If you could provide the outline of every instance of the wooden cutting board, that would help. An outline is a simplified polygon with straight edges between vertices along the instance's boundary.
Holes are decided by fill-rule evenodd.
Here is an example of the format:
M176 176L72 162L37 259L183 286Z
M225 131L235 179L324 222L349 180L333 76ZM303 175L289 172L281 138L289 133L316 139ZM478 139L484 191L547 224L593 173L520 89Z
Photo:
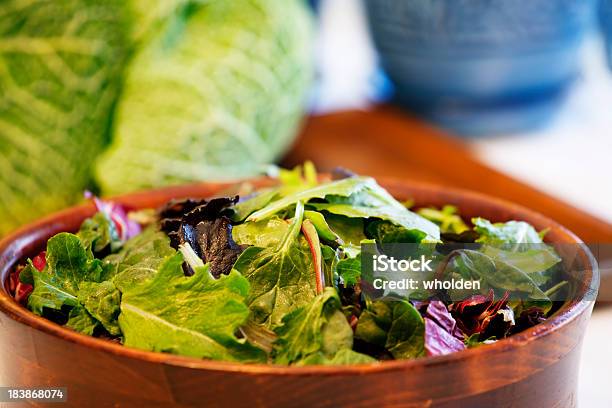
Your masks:
M612 228L611 224L510 177L479 162L470 150L468 144L403 113L396 108L384 106L367 111L349 111L319 116L313 116L308 120L302 133L283 161L284 166L293 166L310 159L324 172L339 166L345 167L357 173L380 177L392 177L429 182L472 190L506 199L545 214L570 229L588 243L609 243L612 247ZM612 280L608 274L612 275L612 253L607 254L601 253L602 280L601 297L612 301Z

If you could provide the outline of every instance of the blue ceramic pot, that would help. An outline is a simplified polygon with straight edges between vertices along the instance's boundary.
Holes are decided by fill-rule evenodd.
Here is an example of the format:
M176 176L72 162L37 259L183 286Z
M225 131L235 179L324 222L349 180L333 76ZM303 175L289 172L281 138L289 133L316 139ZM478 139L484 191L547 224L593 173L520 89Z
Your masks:
M383 66L395 85L397 100L413 110L443 125L461 133L473 135L523 130L541 125L549 119L568 87L576 77L579 70L577 54L583 35L593 20L597 0L365 0L374 41L380 53Z
M606 40L606 45L608 60L611 70L612 68L612 0L601 0L601 14L602 30Z

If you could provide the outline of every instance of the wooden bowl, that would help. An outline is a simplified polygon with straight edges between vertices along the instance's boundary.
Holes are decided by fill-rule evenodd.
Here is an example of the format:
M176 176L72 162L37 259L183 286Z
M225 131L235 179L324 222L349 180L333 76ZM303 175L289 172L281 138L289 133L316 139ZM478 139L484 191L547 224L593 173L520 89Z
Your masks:
M501 406L532 407L572 407L576 405L576 389L581 343L594 302L582 299L598 282L597 266L587 249L577 255L585 271L577 300L569 302L544 323L494 344L445 356L344 367L315 366L307 367L281 367L218 362L137 350L68 330L33 314L16 303L4 288L0 293L0 384L8 386L50 386L67 387L69 406L170 407L202 406L261 407L370 407L382 406L405 407L482 407ZM562 243L581 243L577 237L548 218L516 205L479 194L429 185L384 180L380 183L399 199L413 198L418 206L455 204L466 218L480 216L496 221L515 219L528 221L538 229L549 228L548 241ZM47 239L58 232L76 230L84 218L94 213L93 205L85 205L61 212L17 231L0 242L0 277L6 282L9 271L18 262L44 248ZM156 207L171 198L190 197L208 197L221 194L231 187L227 184L199 184L122 196L115 200L132 208ZM269 183L269 179L252 182L258 187Z

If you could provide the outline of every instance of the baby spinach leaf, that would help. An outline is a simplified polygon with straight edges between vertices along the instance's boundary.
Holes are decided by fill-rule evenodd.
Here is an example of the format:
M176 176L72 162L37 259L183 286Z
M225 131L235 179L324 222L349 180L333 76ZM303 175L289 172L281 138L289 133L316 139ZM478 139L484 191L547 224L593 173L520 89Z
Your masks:
M352 330L341 310L341 301L335 289L327 287L324 292L316 297L311 304L300 307L284 317L281 326L275 329L279 339L275 342L273 352L274 362L278 364L292 364L307 359L314 354L321 353L324 358L331 359L341 350L352 348L353 338Z
M424 321L419 312L407 301L378 300L372 303L361 313L355 332L355 337L378 346L384 347L397 359L420 357L424 355L424 338L425 328Z
M163 261L157 274L151 279L133 286L123 292L119 320L119 324L127 346L143 349L218 360L252 362L265 360L265 353L249 344L243 339L238 339L235 335L240 326L246 322L249 316L249 310L245 302L249 289L248 281L235 271L216 279L211 276L207 266L196 269L194 276L185 277L182 268L183 258L179 253Z
M240 256L233 267L249 280L251 288L247 301L253 313L253 317L258 324L263 324L267 327L276 327L285 315L296 308L309 303L316 296L316 284L313 261L309 245L306 240L300 233L303 218L304 206L298 201L295 215L282 239L278 244L264 248L258 247L249 247Z

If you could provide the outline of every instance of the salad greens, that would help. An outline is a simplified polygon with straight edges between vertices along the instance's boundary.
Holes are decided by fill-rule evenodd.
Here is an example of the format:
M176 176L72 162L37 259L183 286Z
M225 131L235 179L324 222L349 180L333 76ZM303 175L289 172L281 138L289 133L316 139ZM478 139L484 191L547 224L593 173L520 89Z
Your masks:
M354 176L338 180L319 182L312 164L279 172L279 184L240 201L238 197L170 201L148 225L136 226L119 206L97 200L99 212L84 222L77 234L61 233L49 239L45 251L15 270L15 297L33 312L82 333L118 341L129 347L209 359L250 363L265 362L282 365L324 365L365 364L388 359L409 359L449 353L494 342L544 320L554 309L551 293L566 289L566 282L555 283L562 270L560 257L552 247L543 243L543 235L525 222L492 223L479 217L465 223L454 207L416 209L414 213L391 196L371 178ZM435 263L436 274L485 282L488 290L468 294L459 289L404 295L392 291L374 299L371 282L363 275L367 244L383 255L387 244L422 244L444 257ZM470 248L449 244L471 242Z

